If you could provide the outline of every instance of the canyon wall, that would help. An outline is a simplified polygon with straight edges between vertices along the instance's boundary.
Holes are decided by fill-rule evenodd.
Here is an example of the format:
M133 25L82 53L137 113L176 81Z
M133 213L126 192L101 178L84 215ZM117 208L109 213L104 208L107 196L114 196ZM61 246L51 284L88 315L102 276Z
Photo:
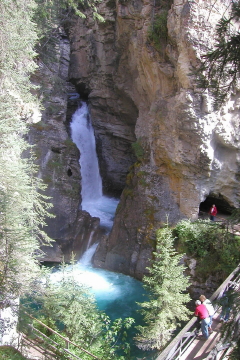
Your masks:
M43 253L39 260L50 262L61 262L62 260L69 261L73 251L78 259L86 249L87 243L85 240L91 236L94 242L95 238L95 233L99 225L99 219L91 217L86 211L81 211L81 180L79 160L80 155L78 149L72 141L69 126L69 113L71 114L76 110L78 101L78 95L73 85L68 82L69 55L70 51L69 41L63 29L59 29L59 41L57 49L55 62L51 62L51 67L43 62L39 60L39 67L32 80L36 85L41 84L42 98L43 107L41 121L33 123L28 134L28 142L33 145L33 150L36 157L36 164L40 167L37 176L42 179L43 183L47 186L45 194L54 207L49 211L53 216L46 219L46 226L44 229L49 237L53 240L51 247L47 246L41 246Z
M63 254L69 258L71 250L80 255L84 251L87 239L99 226L99 219L93 218L86 212L81 210L79 152L70 139L69 122L78 104L76 91L88 103L95 132L101 175L103 179L103 190L106 195L121 196L111 233L108 237L102 236L94 258L95 266L125 273L141 279L155 245L154 234L155 229L167 222L173 224L184 218L196 219L199 215L199 209L210 206L213 200L222 213L239 206L239 95L238 90L219 111L214 111L212 98L209 92L198 88L194 71L199 67L201 56L213 45L215 25L226 9L223 0L164 0L151 1L145 0L108 0L99 4L99 13L105 18L104 22L93 21L90 10L85 19L74 16L60 37L59 63L54 71L64 80L64 89L59 88L55 95L50 83L51 102L47 104L41 123L35 124L30 134L30 142L37 144L38 160L41 170L39 174L49 186L47 194L53 199L55 219L49 219L47 232L57 242L48 254L48 259L61 259ZM162 27L153 40L154 26L158 20ZM49 77L47 69L41 69L47 82Z
M105 23L94 23L89 14L86 19L75 18L68 30L71 48L69 78L83 96L87 96L97 141L98 152L105 191L113 194L123 190L111 234L105 241L100 244L94 258L95 265L141 278L144 272L154 244L153 230L167 221L172 224L183 218L198 218L200 204L207 199L214 201L221 210L237 207L239 202L238 186L239 182L239 97L237 91L219 112L213 110L213 100L208 92L198 88L194 71L200 64L201 57L213 44L214 27L226 8L223 1L183 0L151 2L147 0L121 1L114 2L110 0L100 4L99 11L105 18ZM159 36L159 47L155 46L149 39L149 34L156 19L166 10L168 11L167 24L168 34L167 38Z

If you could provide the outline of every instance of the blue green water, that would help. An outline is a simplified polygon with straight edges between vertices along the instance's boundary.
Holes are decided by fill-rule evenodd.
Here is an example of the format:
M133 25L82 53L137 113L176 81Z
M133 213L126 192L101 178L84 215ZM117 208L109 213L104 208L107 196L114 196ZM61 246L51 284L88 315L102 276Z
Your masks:
M135 319L135 325L142 324L142 317L138 311L139 307L136 302L142 302L147 300L147 294L143 287L143 283L129 276L118 273L108 271L103 269L93 268L90 261L92 254L95 250L93 246L77 264L73 266L73 270L74 278L81 283L87 285L92 293L95 295L96 301L99 309L104 311L112 320L119 318L131 317ZM143 359L151 360L157 357L153 352L144 352L136 347L133 339L136 334L136 332L134 325L129 333L128 342L131 342L131 350L132 360ZM57 281L59 273L54 271L54 279Z

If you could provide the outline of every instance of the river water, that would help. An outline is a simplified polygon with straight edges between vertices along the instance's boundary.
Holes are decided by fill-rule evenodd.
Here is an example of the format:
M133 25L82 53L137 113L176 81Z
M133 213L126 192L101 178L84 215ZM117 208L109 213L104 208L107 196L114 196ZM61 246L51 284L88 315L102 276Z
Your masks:
M95 251L97 244L94 244L85 252L77 264L69 266L64 273L65 278L67 276L67 272L69 269L69 275L81 284L86 285L95 297L99 310L103 310L112 320L119 318L131 317L135 319L135 324L129 332L127 341L131 344L131 360L144 359L151 360L156 359L156 352L144 352L136 347L134 340L136 333L135 325L138 325L142 323L142 318L138 311L140 309L136 302L142 302L147 300L147 294L143 287L141 282L129 276L119 273L111 272L103 269L93 268L91 264L91 259ZM54 271L51 276L52 280L55 282L60 280L62 273L58 271Z

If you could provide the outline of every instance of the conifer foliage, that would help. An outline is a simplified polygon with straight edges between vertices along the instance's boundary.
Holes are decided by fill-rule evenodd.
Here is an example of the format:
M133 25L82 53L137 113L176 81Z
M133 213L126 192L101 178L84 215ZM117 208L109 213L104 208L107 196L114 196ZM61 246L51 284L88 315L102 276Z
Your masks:
M189 295L185 292L189 284L189 279L183 274L185 267L179 264L182 255L176 253L173 246L174 239L170 228L167 226L164 228L157 230L156 237L157 243L156 248L156 252L153 253L154 257L152 261L152 266L148 268L149 272L149 276L144 276L143 280L144 286L150 293L149 300L139 304L141 307L141 312L144 317L145 326L138 326L139 334L136 338L138 347L146 350L163 348L170 339L180 322L188 320L190 313L185 305L190 299Z
M38 272L36 254L41 243L46 243L50 241L43 230L46 216L51 216L48 211L52 206L44 194L44 185L37 176L38 169L34 166L34 148L30 147L27 141L28 126L34 121L36 113L40 121L40 114L38 100L34 94L41 93L31 82L31 77L37 67L36 57L40 58L46 50L48 44L53 53L53 48L52 38L59 36L59 30L65 17L74 10L77 15L85 16L79 7L84 5L90 7L95 15L95 1L84 2L80 0L0 0L0 22L1 26L0 37L0 174L0 302L6 305L11 297L14 298L24 292Z
M130 318L111 320L106 314L97 308L96 301L94 297L86 286L78 282L72 271L75 265L66 267L63 263L61 271L51 274L45 268L45 277L35 284L34 290L29 298L24 300L24 305L22 308L49 327L67 338L82 348L87 350L96 356L100 359L109 360L124 360L129 357L130 347L126 339L127 335L127 331L131 326L134 320ZM47 331L42 325L38 326L38 322L33 324L38 327L41 332L45 332L48 337L65 347L65 343L58 337L48 329ZM92 360L91 356L70 344L68 349L76 355L85 360ZM29 324L29 317L26 322L23 315L21 325L22 332L26 331L26 327L25 323ZM32 306L33 302L36 306ZM30 298L30 304L28 303Z
M202 65L198 71L199 85L205 89L210 89L215 99L215 105L217 109L225 100L230 93L235 90L236 86L238 86L240 71L240 34L239 30L240 8L240 1L231 0L226 6L230 7L230 12L228 16L224 15L219 22L216 29L214 48L209 50L204 56Z
M2 307L7 305L11 299L16 297L26 290L38 272L37 260L35 254L41 243L49 240L43 231L44 219L51 205L47 203L43 193L44 187L36 175L36 169L33 164L32 150L25 139L28 129L28 125L32 120L32 114L37 110L37 101L31 93L33 88L30 81L30 76L36 67L33 59L35 55L34 46L37 38L34 24L31 20L35 4L33 0L1 0L0 5L0 19L1 27L0 44L1 48L0 57L0 299ZM29 152L28 159L22 155Z

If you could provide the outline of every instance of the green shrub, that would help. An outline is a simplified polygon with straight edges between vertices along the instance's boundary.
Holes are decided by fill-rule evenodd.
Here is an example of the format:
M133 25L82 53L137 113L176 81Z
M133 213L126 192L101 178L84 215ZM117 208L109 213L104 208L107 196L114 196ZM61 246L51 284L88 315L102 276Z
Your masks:
M201 220L195 222L188 220L182 220L175 226L175 233L177 237L177 248L191 256L195 257L198 261L198 267L197 271L203 275L205 275L216 272L220 272L225 276L229 274L238 264L240 260L240 242L239 237L236 237L225 229L221 228L219 224L213 222Z
M211 225L213 223L203 221L193 222L189 220L183 220L178 223L175 229L177 235L180 242L185 245L184 247L187 253L194 256L199 257L204 257L209 250L212 243L215 237L216 227Z
M158 14L156 16L153 23L149 29L148 34L148 39L154 46L158 51L162 50L162 43L166 44L165 43L167 40L168 35L167 22L168 10L164 9Z
M67 138L64 142L65 145L68 146L76 146L74 142L73 142L71 138Z
M144 150L142 146L140 141L135 141L137 142L132 143L132 147L134 151L135 155L139 161L142 161L144 156Z
M123 193L126 198L129 197L133 198L134 194L133 189L127 188L126 187L123 191Z
M19 351L14 348L10 346L0 346L0 359L5 360L26 360L27 358L22 355Z

